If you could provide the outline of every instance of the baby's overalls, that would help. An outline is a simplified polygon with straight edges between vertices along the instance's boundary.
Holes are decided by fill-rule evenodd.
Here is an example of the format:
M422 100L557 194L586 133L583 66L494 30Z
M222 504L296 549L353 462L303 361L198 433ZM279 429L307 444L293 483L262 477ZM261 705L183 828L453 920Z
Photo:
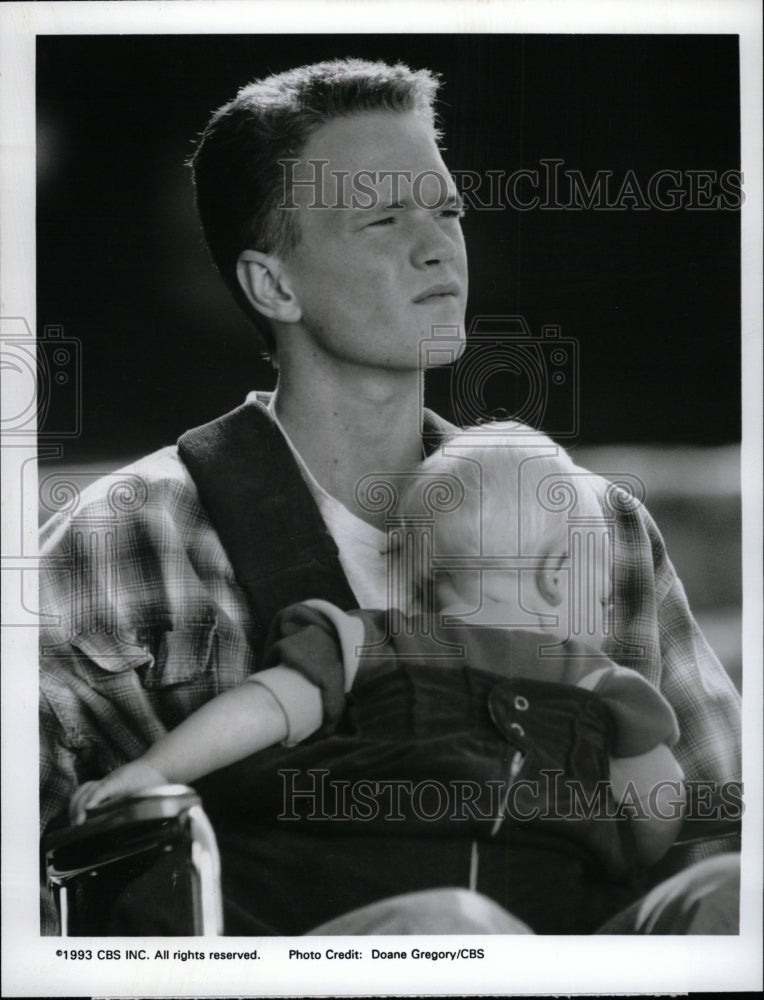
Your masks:
M284 933L301 933L335 913L394 894L442 885L470 887L488 895L540 933L588 933L639 894L632 878L634 854L628 821L614 818L608 782L613 719L600 697L576 686L506 676L470 665L469 654L434 659L432 640L395 642L361 668L331 736L326 731L298 746L270 748L197 784L230 856L240 859L233 882L258 893L265 922ZM316 681L331 672L321 637L315 630L274 643L270 658L299 668ZM266 864L273 851L283 872L286 852L293 852L296 878L288 884L270 885L257 866Z

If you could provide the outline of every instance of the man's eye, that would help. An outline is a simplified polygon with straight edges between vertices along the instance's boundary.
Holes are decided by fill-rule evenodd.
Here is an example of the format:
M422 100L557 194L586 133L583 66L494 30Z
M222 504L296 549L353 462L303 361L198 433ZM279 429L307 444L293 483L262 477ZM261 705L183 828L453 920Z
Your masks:
M395 222L395 216L388 216L376 220L368 224L366 228L373 227L378 227L382 226L389 225Z
M446 218L463 219L465 215L465 207L457 208L444 209L441 214Z

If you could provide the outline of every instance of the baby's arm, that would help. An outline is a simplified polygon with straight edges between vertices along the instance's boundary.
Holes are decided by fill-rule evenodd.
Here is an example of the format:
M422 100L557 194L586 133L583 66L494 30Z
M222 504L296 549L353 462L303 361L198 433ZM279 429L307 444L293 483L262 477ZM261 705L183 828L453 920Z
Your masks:
M645 753L630 757L610 757L610 780L612 793L617 803L622 804L627 814L631 813L631 825L635 841L639 863L646 868L655 864L673 845L683 824L686 795L683 772L674 755L665 744L660 744Z
M678 739L679 731L673 711L663 696L638 674L625 668L612 665L592 671L578 681L578 685L593 691L604 698L616 720L614 754L610 760L610 776L611 790L615 800L630 818L640 865L648 867L657 862L673 844L683 823L685 798L684 773L667 743L673 743Z
M294 668L283 662L253 674L246 682L207 703L149 749L140 759L117 769L99 782L89 782L77 790L70 803L70 818L73 823L84 823L86 810L102 802L165 783L187 783L256 752L281 742L294 746L321 728L327 714L319 685L325 683L334 662L342 683L329 706L329 715L341 711L344 694L350 689L358 666L357 648L364 642L364 624L324 600L312 600L285 610L287 627L282 628L285 645L278 652L295 662ZM323 628L315 629L317 613Z
M117 799L153 786L169 783L187 783L288 738L295 717L288 717L278 697L282 693L278 682L286 677L292 691L302 687L308 715L312 716L303 738L321 723L320 696L316 688L302 677L290 678L294 672L284 667L262 672L263 682L253 682L259 675L209 701L156 743L140 758L117 769L99 781L89 782L77 789L70 803L70 821L78 825L86 820L86 811L108 800ZM277 692L271 690L270 679Z

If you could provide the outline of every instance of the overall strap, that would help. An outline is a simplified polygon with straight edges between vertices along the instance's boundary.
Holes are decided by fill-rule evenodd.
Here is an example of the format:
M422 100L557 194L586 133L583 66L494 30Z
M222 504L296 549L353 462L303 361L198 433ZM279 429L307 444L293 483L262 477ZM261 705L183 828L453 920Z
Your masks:
M237 581L244 590L255 622L257 654L276 614L287 605L319 596L348 611L358 605L340 563L336 546L288 446L266 407L250 397L246 403L220 418L183 434L177 448L195 483L203 505L232 564Z

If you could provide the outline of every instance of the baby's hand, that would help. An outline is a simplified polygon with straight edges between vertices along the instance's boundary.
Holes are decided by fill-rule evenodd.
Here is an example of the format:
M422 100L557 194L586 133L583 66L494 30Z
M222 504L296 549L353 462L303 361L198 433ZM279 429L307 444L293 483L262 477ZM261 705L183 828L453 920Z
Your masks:
M167 783L166 777L159 771L147 764L138 760L120 767L99 781L91 781L84 784L77 789L70 802L69 811L70 822L74 825L85 823L87 811L106 801L126 797L133 793Z

